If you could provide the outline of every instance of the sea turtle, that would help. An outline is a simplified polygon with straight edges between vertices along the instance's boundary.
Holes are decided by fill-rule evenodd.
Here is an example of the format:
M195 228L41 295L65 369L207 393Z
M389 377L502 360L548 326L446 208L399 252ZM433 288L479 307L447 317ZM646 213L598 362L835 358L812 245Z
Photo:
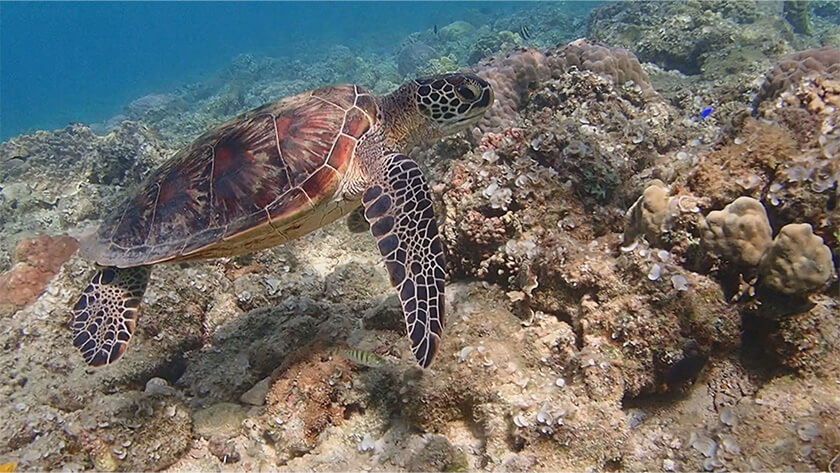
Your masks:
M291 97L249 111L205 134L156 169L123 205L114 209L95 233L81 241L84 254L101 266L73 308L73 342L89 365L99 366L114 362L124 353L138 319L140 306L153 264L231 256L273 247L312 231L362 206L364 213L402 305L413 354L420 365L427 368L438 350L444 318L444 256L426 180L414 160L405 154L416 142L452 134L477 122L494 101L490 84L470 73L455 73L409 81L387 96L376 96L358 85L330 86Z

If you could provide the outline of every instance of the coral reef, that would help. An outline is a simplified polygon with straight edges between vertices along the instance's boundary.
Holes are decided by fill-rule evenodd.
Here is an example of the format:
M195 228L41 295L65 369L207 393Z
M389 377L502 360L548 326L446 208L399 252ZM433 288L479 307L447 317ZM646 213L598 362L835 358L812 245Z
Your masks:
M0 463L16 461L22 470L418 471L603 470L828 470L840 446L836 388L840 351L836 267L840 259L838 84L829 49L783 57L767 78L749 117L749 96L777 54L790 51L793 36L779 15L760 2L608 3L590 19L593 39L540 49L512 49L580 38L581 23L560 10L576 7L542 4L483 25L476 17L414 34L390 54L340 46L312 52L310 61L242 54L229 68L201 83L139 99L127 107L124 115L158 129L125 120L100 136L83 125L16 138L0 145L0 268L0 300L11 300L0 317L0 368L6 375L0 385ZM77 256L72 238L33 235L78 235L174 148L227 117L264 102L333 81L359 82L384 93L410 75L466 66L473 56L475 71L494 85L497 102L482 122L466 133L411 152L427 169L448 257L447 326L438 358L430 370L417 369L403 341L405 324L372 237L337 222L279 248L217 261L155 267L131 350L119 363L91 371L74 351L66 329L68 307L94 268ZM346 349L376 357L376 364L355 362ZM698 118L701 109L715 105L714 115ZM513 32L530 29L531 40Z
M755 73L767 67L767 58L790 51L793 35L788 26L768 3L733 1L707 2L693 1L676 3L662 2L623 2L608 4L597 8L589 18L589 37L604 43L629 49L644 62L652 62L664 68L675 69L689 75L702 74L708 78L720 78L739 73Z
M0 144L0 222L3 228L3 237L0 241L0 268L9 269L11 262L9 258L10 251L21 238L43 233L58 234L65 233L69 230L79 231L84 221L100 219L116 201L120 188L138 183L148 170L164 159L170 150L148 127L132 122L125 122L104 136L98 136L85 126L75 124L54 132L38 132L33 135L24 135Z

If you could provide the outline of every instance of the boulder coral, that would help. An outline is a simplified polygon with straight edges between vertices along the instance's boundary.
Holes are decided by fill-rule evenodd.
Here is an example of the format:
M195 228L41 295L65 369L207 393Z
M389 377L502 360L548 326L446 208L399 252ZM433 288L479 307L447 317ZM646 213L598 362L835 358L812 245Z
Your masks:
M655 179L644 190L642 194L626 213L626 221L624 233L624 245L630 244L639 236L644 236L650 244L659 242L661 235L665 233L672 216L671 199L668 188L661 180Z
M431 59L437 56L436 51L431 47L423 42L418 40L406 42L397 54L398 71L401 76L405 76L413 74L422 67L426 66Z
M582 70L588 70L611 78L618 86L629 81L641 87L647 97L657 94L650 84L650 79L633 53L621 47L609 47L583 38L572 42L561 49L557 55L552 57L551 61L554 65L553 69L563 71L575 67Z
M766 100L775 98L792 84L797 82L804 76L814 74L835 77L840 76L840 49L829 47L805 50L782 56L765 76L753 107Z
M497 130L503 127L512 125L528 90L536 84L547 79L552 75L544 53L534 50L526 50L512 53L501 59L493 61L480 67L477 74L492 85L495 96L495 103L477 126L478 130L474 131L474 136L480 136L482 131Z
M786 295L806 295L823 287L833 277L834 267L830 249L823 244L823 239L813 233L811 225L806 223L799 224L789 224L782 227L760 262L759 269L760 281L762 285Z
M740 266L749 268L757 266L772 240L772 230L764 206L758 201L749 197L741 197L720 210L710 212L703 221L702 230L702 241L712 254L723 258Z

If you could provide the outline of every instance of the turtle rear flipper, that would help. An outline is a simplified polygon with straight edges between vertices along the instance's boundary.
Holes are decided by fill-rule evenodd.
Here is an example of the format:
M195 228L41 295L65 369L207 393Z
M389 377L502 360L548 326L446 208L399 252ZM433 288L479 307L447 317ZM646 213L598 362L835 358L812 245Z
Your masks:
M92 366L101 366L117 360L125 351L136 325L141 301L149 280L150 270L149 265L129 268L104 267L97 272L74 306L71 327L73 334L73 344L80 350L85 361Z
M361 233L369 231L370 226L364 217L364 208L365 207L361 206L356 209L350 212L347 217L347 226L348 230L352 233Z
M385 260L392 284L396 289L401 301L413 354L421 366L428 367L438 350L444 322L444 305L445 265L442 244L440 239L427 183L417 164L407 155L392 153L383 158L381 167L371 177L373 182L363 195L365 217L370 224L371 233L378 241L378 247Z

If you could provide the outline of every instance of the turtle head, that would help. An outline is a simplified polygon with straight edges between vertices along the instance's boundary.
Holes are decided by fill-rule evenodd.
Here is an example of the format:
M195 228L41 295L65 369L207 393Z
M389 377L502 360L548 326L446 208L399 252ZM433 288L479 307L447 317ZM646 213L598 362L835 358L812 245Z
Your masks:
M386 107L388 118L391 123L391 137L397 143L409 147L418 141L437 138L458 132L479 121L494 102L493 90L488 82L471 73L451 73L442 75L426 77L410 81L385 98ZM403 117L398 117L397 110L403 110Z
M490 84L473 74L465 73L454 73L418 79L412 82L416 83L415 97L417 110L425 119L430 127L436 130L439 136L449 135L464 129L480 120L493 103L494 95Z

